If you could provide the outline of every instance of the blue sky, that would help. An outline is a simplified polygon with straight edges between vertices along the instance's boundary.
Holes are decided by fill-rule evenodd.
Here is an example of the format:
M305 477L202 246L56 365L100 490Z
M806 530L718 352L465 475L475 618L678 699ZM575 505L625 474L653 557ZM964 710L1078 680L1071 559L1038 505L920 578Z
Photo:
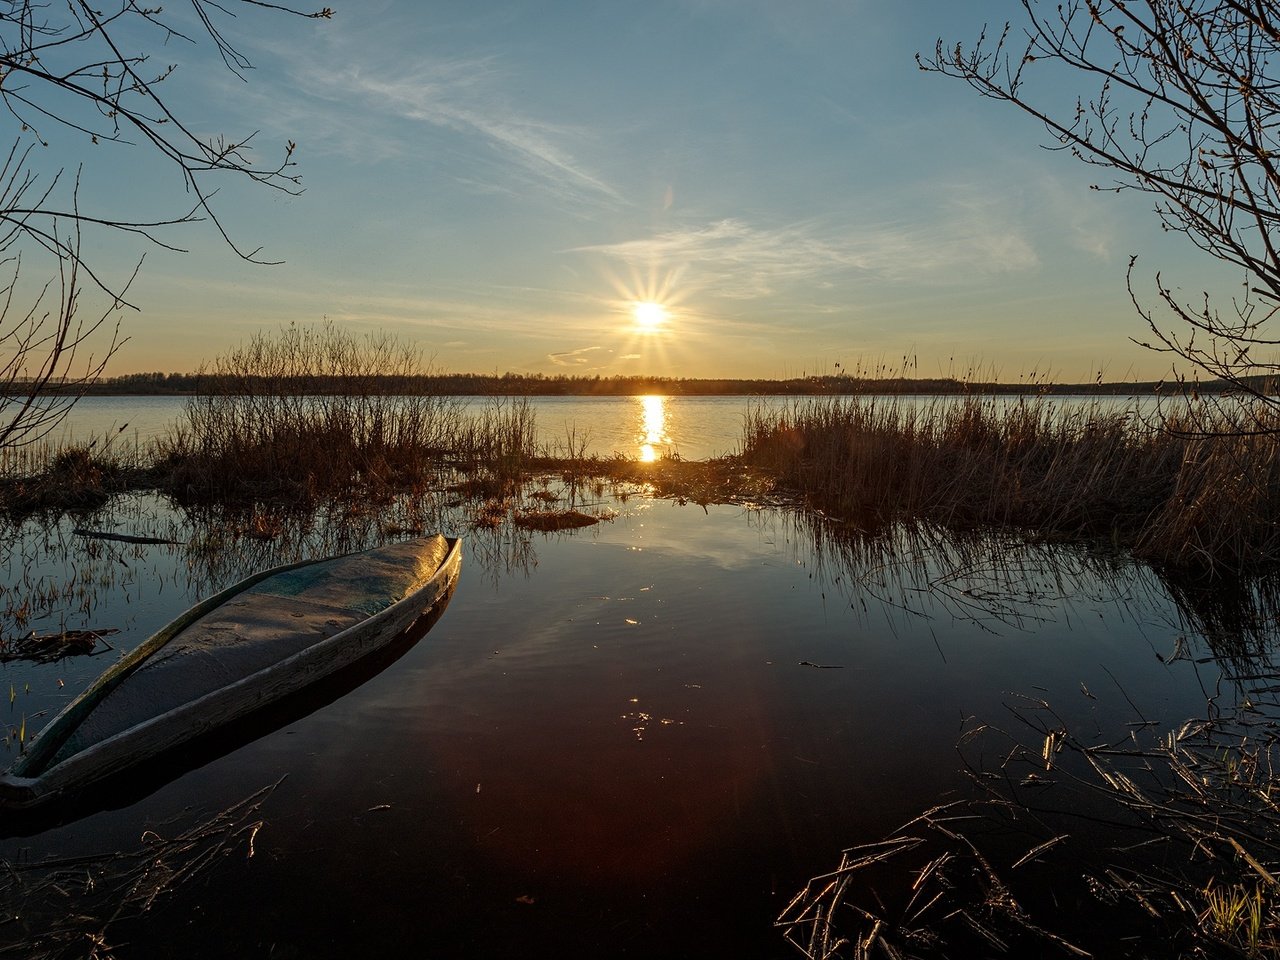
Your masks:
M1123 286L1128 256L1140 253L1139 282L1147 286L1156 269L1191 285L1231 282L1187 245L1163 234L1143 198L1090 192L1096 173L1040 145L1046 137L1033 120L914 65L937 39L971 41L985 23L1018 18L1016 1L730 0L523 3L368 1L339 4L332 22L247 14L226 29L256 66L244 84L203 50L172 43L157 56L179 64L165 95L202 130L238 136L255 129L263 155L292 138L306 191L297 199L228 182L216 202L237 240L284 265L255 267L236 258L208 229L174 235L190 252L149 251L122 322L129 341L108 371L190 370L259 330L327 318L353 330L384 329L416 344L445 371L779 377L915 358L922 377L980 366L1008 381L1035 372L1066 380L1164 376L1169 362L1128 342L1146 335ZM185 201L180 182L139 150L110 147L90 155L81 196L122 210L175 209ZM106 237L91 252L119 273L144 249ZM635 301L660 301L668 313L655 331L638 329L630 309ZM1060 96L1076 93L1062 75Z

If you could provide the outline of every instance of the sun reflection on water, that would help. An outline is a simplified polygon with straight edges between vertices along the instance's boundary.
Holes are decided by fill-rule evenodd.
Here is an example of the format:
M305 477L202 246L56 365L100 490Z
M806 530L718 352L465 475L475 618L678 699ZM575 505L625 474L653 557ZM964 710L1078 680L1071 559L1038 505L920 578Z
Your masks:
M659 447L668 444L670 440L666 433L666 421L665 396L643 396L638 398L641 405L640 458L641 462L655 462L659 455Z

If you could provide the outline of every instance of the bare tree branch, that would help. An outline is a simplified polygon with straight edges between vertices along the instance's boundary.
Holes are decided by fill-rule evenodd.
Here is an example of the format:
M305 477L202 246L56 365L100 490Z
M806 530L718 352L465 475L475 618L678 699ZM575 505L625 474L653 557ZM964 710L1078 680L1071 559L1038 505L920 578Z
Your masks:
M212 42L225 66L241 79L253 65L230 41L223 28L241 12L270 12L310 18L332 18L331 8L310 12L262 0L184 0L197 26L189 28L160 6L146 7L133 0L109 0L105 5L81 0L0 0L0 105L17 123L17 134L0 167L0 267L11 271L0 291L0 452L47 437L122 343L116 316L122 307L138 267L122 282L109 280L82 259L82 231L101 230L126 234L167 250L182 251L169 232L185 225L209 223L236 255L261 264L260 251L235 241L213 204L217 178L240 179L294 195L302 189L294 168L295 143L287 140L274 161L257 161L253 148L256 134L197 136L199 118L183 116L171 108L162 94L175 66L151 67L147 44ZM81 209L80 173L93 156L90 148L73 179L60 169L37 175L34 164L48 144L41 131L47 126L93 148L105 143L141 149L169 164L183 184L183 199L171 215L132 219ZM54 278L40 288L27 289L21 278L34 253L52 257ZM80 289L86 279L105 297L106 308L81 318Z
M972 46L936 44L932 57L916 56L920 69L963 80L984 97L1011 104L1040 121L1052 137L1051 149L1063 149L1115 179L1094 189L1136 190L1153 196L1155 212L1166 230L1183 234L1200 250L1243 271L1246 293L1220 312L1205 295L1202 303L1186 303L1156 275L1155 290L1160 312L1144 307L1133 286L1133 260L1127 275L1133 302L1155 339L1135 342L1180 359L1267 405L1278 405L1265 380L1280 373L1280 361L1254 352L1280 345L1267 326L1280 306L1280 103L1280 0L1070 0L1054 4L1022 0L1026 20L1019 32L1007 23L993 42L985 28ZM1062 67L1098 85L1096 95L1069 106L1053 102L1052 81Z

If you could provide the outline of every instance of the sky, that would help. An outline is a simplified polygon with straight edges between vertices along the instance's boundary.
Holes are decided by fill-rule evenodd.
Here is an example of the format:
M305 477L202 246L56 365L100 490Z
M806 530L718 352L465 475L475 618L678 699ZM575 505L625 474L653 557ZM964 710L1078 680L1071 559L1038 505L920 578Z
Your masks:
M1060 151L1047 151L1044 128L1008 105L985 100L956 80L920 72L913 57L1021 15L1017 0L669 0L524 3L483 0L339 0L332 20L312 21L244 9L223 30L255 66L241 78L222 66L212 48L134 31L126 39L178 68L161 88L171 107L199 132L252 140L264 161L292 140L305 191L295 197L246 183L222 183L214 204L235 242L281 264L259 266L239 259L206 223L163 234L182 255L119 234L86 237L85 256L114 281L143 259L121 319L125 343L106 372L191 371L263 330L328 320L355 334L383 330L419 348L437 372L774 378L885 367L925 377L978 371L1005 381L1040 375L1064 381L1163 377L1170 361L1129 341L1148 336L1124 286L1129 256L1137 253L1139 291L1152 291L1155 272L1188 288L1235 282L1181 238L1163 234L1147 199L1089 190L1099 175ZM50 170L82 163L79 206L91 212L159 216L188 204L180 178L140 145L96 144L60 132L33 163ZM1043 82L1050 98L1093 92L1062 73Z

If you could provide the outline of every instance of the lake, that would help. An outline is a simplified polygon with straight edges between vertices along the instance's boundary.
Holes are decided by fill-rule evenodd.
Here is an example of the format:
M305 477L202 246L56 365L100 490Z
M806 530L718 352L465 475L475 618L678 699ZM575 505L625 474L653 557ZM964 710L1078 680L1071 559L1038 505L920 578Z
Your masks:
M744 416L751 409L780 409L809 398L725 396L719 397L535 397L528 400L536 416L539 443L553 453L582 445L587 453L608 456L616 453L633 458L648 459L675 454L687 459L702 459L736 452L741 446ZM53 439L63 442L118 435L128 441L145 442L163 434L180 418L185 400L174 396L92 397L81 398ZM1053 405L1086 405L1147 411L1153 409L1152 398L1051 396L1042 400ZM494 401L481 397L457 398L463 413L478 413ZM902 402L948 402L954 398L902 398ZM996 402L1016 402L1015 398L1001 397Z
M0 945L22 952L32 936L68 929L75 943L101 928L119 958L626 956L771 958L795 956L771 922L809 877L835 867L842 847L873 841L937 802L973 795L958 744L967 719L1009 724L1008 705L1022 693L1051 702L1064 722L1102 737L1121 737L1136 716L1166 726L1200 714L1224 672L1215 656L1271 643L1244 598L1224 607L1105 550L897 530L870 539L785 510L685 505L620 491L574 502L582 509L616 511L612 520L569 534L473 530L443 501L424 507L433 529L467 538L462 580L444 617L421 641L364 683L188 752L90 800L68 823L6 820L0 858L30 868L53 858L76 858L57 895L42 887L3 906L24 919L0 925ZM8 756L106 665L198 598L267 564L361 547L382 539L401 515L317 516L287 522L266 540L137 495L94 515L6 534L4 633L65 627L120 628L99 655L39 665L21 661L0 665L0 685L10 692ZM122 544L74 535L75 526L172 537L181 545ZM125 892L160 890L144 916ZM689 403L722 411L727 425L741 399ZM713 450L729 427L715 426L698 435ZM1248 692L1228 683L1223 702ZM591 408L573 400L554 410Z
M529 399L536 415L540 443L552 450L585 443L587 452L607 456L616 452L631 457L652 457L675 453L687 459L702 459L732 452L740 445L743 417L752 402L779 403L780 398L714 397L545 397ZM65 441L120 433L124 439L143 442L163 434L181 415L185 398L140 396L136 397L85 397L77 404L56 438ZM487 398L458 398L463 413L477 413L492 401Z
M64 822L10 821L0 858L31 867L59 857L92 864L67 905L35 887L20 906L24 921L0 925L0 945L29 946L26 931L59 931L70 914L91 918L68 934L78 941L107 922L133 861L163 863L152 908L105 925L107 942L127 943L117 957L382 957L429 945L442 957L524 954L782 957L792 952L770 923L809 877L833 868L843 847L876 840L931 805L973 795L960 738L971 723L1005 721L1021 695L1048 700L1064 722L1100 737L1122 735L1136 718L1168 726L1199 715L1224 674L1217 657L1270 650L1276 623L1261 616L1248 591L1226 599L1187 588L1104 548L1029 543L1016 536L955 536L897 529L870 536L783 509L681 506L632 490L568 491L551 483L562 502L612 519L569 535L475 529L449 500L274 520L267 538L243 517L196 517L150 495L126 496L98 514L6 531L3 635L73 628L114 629L94 656L0 665L0 687L8 686L8 756L110 662L195 601L251 572L279 562L361 548L419 524L467 539L462 582L445 616L422 641L351 689L330 690L103 791ZM696 459L734 451L750 404L785 405L783 398L535 398L540 442L650 460L668 453ZM92 398L75 408L66 436L121 435L145 443L180 416L182 398ZM75 527L164 536L177 544L124 544L76 535ZM477 413L489 400L467 397L462 409ZM1227 701L1251 691L1227 684Z

